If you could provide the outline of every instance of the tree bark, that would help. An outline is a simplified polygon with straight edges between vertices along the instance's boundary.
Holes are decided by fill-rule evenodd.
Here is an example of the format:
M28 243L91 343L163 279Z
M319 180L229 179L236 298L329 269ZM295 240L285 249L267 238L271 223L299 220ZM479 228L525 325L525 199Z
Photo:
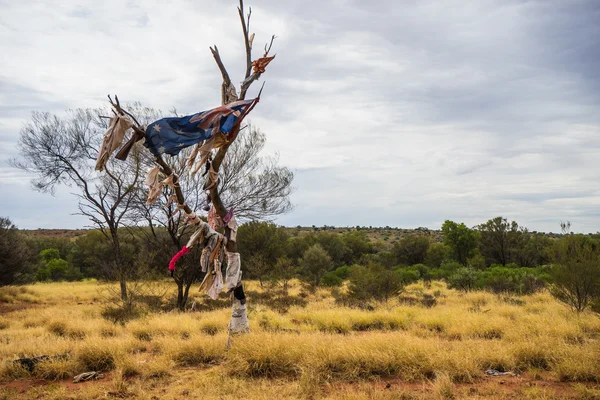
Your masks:
M123 302L127 301L128 297L127 289L126 276L126 272L123 263L120 246L117 227L110 227L110 231L113 244L114 258L116 269L118 276L120 288L120 295Z

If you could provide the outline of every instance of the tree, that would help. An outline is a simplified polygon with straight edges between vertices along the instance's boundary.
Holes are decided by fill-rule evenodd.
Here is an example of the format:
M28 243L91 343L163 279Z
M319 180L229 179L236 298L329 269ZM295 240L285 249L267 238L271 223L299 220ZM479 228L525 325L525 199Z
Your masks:
M411 265L424 263L430 243L430 241L428 237L417 235L409 235L402 238L399 242L394 244L392 251L395 255L397 264Z
M55 281L73 281L82 279L83 277L80 271L67 261L61 258L58 249L49 248L44 250L40 253L41 259L41 265L37 272L36 277L39 281L44 281L48 280Z
M352 266L349 278L349 293L351 298L362 301L372 299L388 301L390 297L394 296L401 290L403 285L402 278L402 272L389 270L380 264L376 263L371 263L367 266Z
M10 161L13 166L34 174L32 181L34 188L42 192L53 193L58 184L76 188L79 201L79 213L86 216L111 242L112 256L110 272L120 283L120 293L123 300L127 298L127 281L134 267L125 263L122 255L119 228L129 210L135 193L134 189L140 178L140 159L136 151L126 164L116 165L116 161L112 159L107 162L104 173L100 174L95 169L97 154L108 125L102 115L107 114L105 109L79 109L68 112L64 118L44 112L34 112L31 121L26 124L20 133L18 146L22 159Z
M106 276L105 269L105 264L102 260L111 260L111 254L112 248L111 243L99 230L90 230L84 235L76 239L68 256L68 260L81 271L84 276L90 278L103 278Z
M448 258L449 250L448 246L442 243L432 243L429 247L426 254L424 263L431 268L439 268L443 261L444 261Z
M469 228L463 223L458 224L454 221L446 220L442 226L443 239L443 243L449 247L455 260L466 266L468 258L473 255L477 247L477 232Z
M373 253L373 246L368 237L364 233L357 230L353 232L349 232L342 235L342 239L344 243L348 249L345 256L344 263L347 265L351 265L359 262L361 258L364 254L368 254Z
M274 280L282 282L284 291L287 291L289 283L289 281L296 277L298 270L297 266L287 257L283 256L283 257L278 258L272 271L270 275Z
M267 222L251 221L240 226L238 233L239 234L238 247L240 254L246 261L246 269L250 277L259 279L261 286L264 280L279 258L285 255L285 249L288 236L287 232L283 229L272 223Z
M600 298L600 244L595 240L582 235L583 234L565 236L556 243L552 253L555 264L550 271L552 282L551 292L556 298L565 303L578 312L582 312L596 299Z
M31 279L33 271L31 260L31 253L26 243L26 239L17 229L10 219L5 217L0 217L0 286L23 283Z
M320 244L315 244L307 249L300 260L300 265L304 274L309 277L315 287L319 286L321 280L325 273L329 271L333 264L330 256L323 248Z
M522 267L528 267L532 268L541 265L548 264L551 260L551 256L552 240L544 235L542 234L531 234L524 238L522 245L514 251L513 261Z
M501 217L497 217L487 221L487 222L478 226L480 234L480 251L489 264L498 264L505 265L515 260L515 256L518 251L523 248L528 238L528 233L526 229L519 226L515 221L510 222L505 218Z
M260 153L266 142L266 136L258 130L250 126L239 133L223 163L223 173L220 177L219 193L225 203L235 210L236 218L242 221L247 219L262 220L287 212L292 208L288 198L292 188L293 173L286 168L277 166L277 158L261 157ZM186 224L184 214L179 211L176 203L171 200L175 189L166 186L156 202L150 205L146 205L146 189L140 186L134 205L137 218L136 222L146 224L148 229L138 230L138 234L146 239L150 245L148 249L157 260L179 250L187 241L194 227ZM173 171L179 178L179 185L188 205L194 210L206 207L206 199L201 174L186 174L186 163L192 149L183 149L177 156L170 157L169 163ZM173 277L178 289L177 300L177 308L184 309L187 302L191 285L202 278L201 268L196 257L188 257L181 260ZM245 263L255 269L262 263L256 258ZM265 271L273 265L265 263ZM162 259L162 268L169 261Z
M344 260L346 260L350 250L346 245L341 235L335 233L325 232L321 232L315 235L315 241L323 247L330 257L332 261L335 266L340 266L344 264Z
M266 143L266 136L257 128L249 124L237 137L235 141L231 144L221 166L220 183L218 192L224 204L234 209L238 219L256 221L267 220L293 210L289 198L293 190L292 183L294 175L288 168L278 166L278 156L264 157L259 156Z
M246 17L243 1L239 1L238 13L241 21L244 44L246 65L244 77L241 84L239 94L233 84L221 58L217 46L210 48L214 59L222 75L221 95L221 103L225 105L236 101L245 99L247 91L254 82L259 79L265 71L266 66L274 57L268 57L275 36L272 36L270 44L265 47L265 51L262 57L252 62L252 46L254 35L249 33L250 19L250 10ZM229 325L230 333L245 332L249 330L247 318L246 301L242 282L233 290L232 305L232 317ZM178 206L188 215L193 216L190 221L201 226L206 227L195 214L193 209L187 204L179 183L179 177L164 160L161 156L156 156L155 161L166 176L173 177L175 195ZM226 142L219 147L210 164L212 174L218 176L229 149L234 142L241 128L239 124L235 124L229 133ZM208 186L212 203L217 215L223 220L229 211L219 191L219 184ZM226 247L228 252L233 253L237 252L237 242L234 235L235 231L227 224L224 229L224 236L227 240ZM122 115L127 115L126 111L121 108L117 99L116 104L111 102L117 111ZM144 132L137 123L138 137L144 137ZM199 144L194 148L199 150Z
M453 274L449 277L448 281L451 288L456 288L465 291L469 291L475 288L476 283L478 278L478 271L472 268L468 267L461 267Z

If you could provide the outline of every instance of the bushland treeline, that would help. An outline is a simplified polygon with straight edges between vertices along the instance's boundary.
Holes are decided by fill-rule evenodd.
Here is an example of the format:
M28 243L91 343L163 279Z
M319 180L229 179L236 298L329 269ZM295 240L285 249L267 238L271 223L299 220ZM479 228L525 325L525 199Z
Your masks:
M239 227L238 248L245 262L243 266L245 279L257 279L262 284L276 284L285 289L291 279L301 279L309 286L342 286L346 280L348 289L344 294L348 300L386 300L398 293L403 285L419 280L444 279L452 287L463 290L481 289L519 294L528 294L547 287L559 298L580 312L593 304L600 293L600 234L569 234L569 224L562 224L563 234L550 236L529 230L515 222L498 216L474 227L448 220L441 226L441 234L421 228L396 240L390 240L389 236L373 238L371 229L358 227L345 229L317 228L288 228L265 222L248 222ZM14 227L7 218L3 218L0 230L1 273L0 284L5 285L43 281L78 280L89 278L108 280L115 279L112 275L110 240L99 231L91 230L76 239L27 236ZM167 276L167 266L173 250L167 231L160 235L150 235L146 227L122 227L122 252L131 280L154 279ZM187 262L194 265L193 254Z

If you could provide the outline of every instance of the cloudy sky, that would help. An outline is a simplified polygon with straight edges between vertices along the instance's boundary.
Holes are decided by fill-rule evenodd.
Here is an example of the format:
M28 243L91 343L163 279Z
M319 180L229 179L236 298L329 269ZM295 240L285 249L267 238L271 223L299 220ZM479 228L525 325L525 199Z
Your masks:
M486 1L360 0L246 0L251 7L256 56L272 33L278 36L274 46L277 57L263 77L267 82L262 101L253 111L251 121L268 135L266 154L279 152L281 163L295 171L294 211L276 220L282 225L359 225L438 228L446 218L474 225L500 214L533 230L559 231L559 220L571 220L575 231L596 232L600 229L600 4L594 0ZM179 112L192 113L218 105L220 98L220 76L207 47L216 43L234 81L242 80L244 55L235 1L218 0L100 1L0 1L0 202L3 214L22 228L73 228L87 225L85 218L73 215L76 203L68 188L59 189L54 197L32 191L27 174L9 167L7 160L18 156L16 144L20 128L34 109L62 114L68 108L101 106L109 93L117 93L121 99L168 110L175 106Z

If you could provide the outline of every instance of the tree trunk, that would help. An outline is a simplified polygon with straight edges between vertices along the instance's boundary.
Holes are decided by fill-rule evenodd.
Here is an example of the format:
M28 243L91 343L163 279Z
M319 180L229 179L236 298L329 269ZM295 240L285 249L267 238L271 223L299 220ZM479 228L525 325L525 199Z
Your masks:
M123 275L120 280L120 284L121 300L125 302L128 298L126 281Z
M125 302L128 298L127 290L126 277L126 272L123 263L120 249L120 245L119 241L118 232L116 228L111 227L110 231L113 243L114 258L116 270L120 285L121 300Z
M184 297L183 290L183 282L179 281L177 283L177 306L179 310L183 311L185 307Z
M189 292L190 288L194 281L193 280L189 280L185 287L185 288L183 295L182 304L182 309L184 309L187 302L189 296Z

